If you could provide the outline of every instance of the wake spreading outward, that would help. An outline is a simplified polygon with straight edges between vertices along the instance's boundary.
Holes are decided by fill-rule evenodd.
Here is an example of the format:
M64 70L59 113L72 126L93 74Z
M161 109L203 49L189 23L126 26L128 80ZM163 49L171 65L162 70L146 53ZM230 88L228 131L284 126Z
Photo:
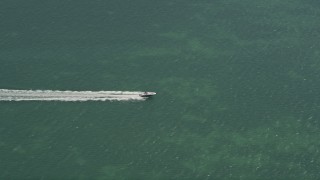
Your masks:
M0 101L128 101L132 100L139 101L143 101L157 93L151 92L129 91L65 91L43 90L20 90L0 89Z

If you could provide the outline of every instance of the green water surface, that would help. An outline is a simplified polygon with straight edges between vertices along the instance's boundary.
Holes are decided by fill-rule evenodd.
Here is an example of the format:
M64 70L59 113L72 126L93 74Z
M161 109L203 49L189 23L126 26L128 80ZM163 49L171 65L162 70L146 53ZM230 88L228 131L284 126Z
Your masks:
M157 95L148 101L138 102L0 102L0 179L103 179L107 180L136 179L156 180L183 179L320 179L320 112L320 78L320 2L313 0L294 0L290 1L268 0L223 0L210 1L172 0L168 1L126 0L54 0L50 1L30 0L1 0L0 8L0 89L93 90L156 91Z

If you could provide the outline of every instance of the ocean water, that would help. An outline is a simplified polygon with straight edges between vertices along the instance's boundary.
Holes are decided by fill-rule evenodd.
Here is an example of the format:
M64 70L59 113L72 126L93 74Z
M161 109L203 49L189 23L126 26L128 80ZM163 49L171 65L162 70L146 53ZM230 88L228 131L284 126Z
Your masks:
M0 179L146 179L150 180L179 179L320 179L320 133L320 98L320 62L320 2L312 0L298 1L259 0L195 1L166 0L162 1L67 0L43 1L1 0L0 8L0 89L28 90L111 91L154 91L158 94L147 101L106 101L68 102L46 101L0 101Z

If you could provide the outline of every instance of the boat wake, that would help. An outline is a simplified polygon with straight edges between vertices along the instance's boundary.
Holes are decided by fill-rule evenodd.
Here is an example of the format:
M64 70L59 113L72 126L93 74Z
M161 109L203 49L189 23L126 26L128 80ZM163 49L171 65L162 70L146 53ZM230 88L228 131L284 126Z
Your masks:
M20 90L0 89L0 101L142 101L147 99L138 95L144 92L134 91L67 91L45 90Z

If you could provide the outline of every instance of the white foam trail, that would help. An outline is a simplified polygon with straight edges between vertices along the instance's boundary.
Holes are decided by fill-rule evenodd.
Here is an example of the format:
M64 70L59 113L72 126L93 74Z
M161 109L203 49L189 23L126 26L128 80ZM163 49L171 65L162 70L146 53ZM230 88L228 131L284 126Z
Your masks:
M141 101L147 99L138 95L144 92L134 91L67 91L45 90L20 90L0 89L0 101L132 101L130 100Z

